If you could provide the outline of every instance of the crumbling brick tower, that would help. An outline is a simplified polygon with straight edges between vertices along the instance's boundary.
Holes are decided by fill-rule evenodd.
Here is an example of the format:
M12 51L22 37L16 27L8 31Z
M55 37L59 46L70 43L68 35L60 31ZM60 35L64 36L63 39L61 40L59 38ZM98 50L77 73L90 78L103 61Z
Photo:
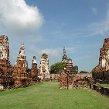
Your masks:
M104 41L103 47L100 49L100 53L99 64L102 70L106 71L109 70L109 38L106 38Z
M62 63L63 61L66 65L66 66L60 74L60 87L63 88L67 88L72 84L72 80L73 68L73 64L72 59L68 58L67 56L65 47L64 46L63 52Z
M109 81L109 38L105 38L104 41L103 46L100 50L99 64L98 65L96 68L96 71L97 73L93 75L94 77L100 79L105 80L105 79Z
M26 59L24 48L24 44L22 44L20 48L19 54L17 58L16 65L14 66L13 75L13 76L15 87L20 87L28 85L28 74L27 69L28 71L28 65Z
M1 84L5 87L9 86L12 81L11 72L12 74L12 66L10 65L9 56L9 46L8 37L5 35L1 35L0 38L0 84Z
M9 46L8 37L4 35L1 35L0 38L0 69L1 69L6 72L8 69L10 65L9 58Z
M36 58L37 57L33 56L32 64L31 73L32 82L34 83L37 82L38 78L38 71L37 67Z

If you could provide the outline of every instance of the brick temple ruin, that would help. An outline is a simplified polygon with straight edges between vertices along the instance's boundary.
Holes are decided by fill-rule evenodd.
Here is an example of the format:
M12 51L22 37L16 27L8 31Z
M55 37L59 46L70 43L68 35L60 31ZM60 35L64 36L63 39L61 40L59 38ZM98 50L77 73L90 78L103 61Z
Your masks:
M60 74L60 87L61 89L66 88L67 89L75 87L75 88L82 87L82 88L87 87L91 87L92 83L93 85L92 74L78 74L80 73L76 74L75 73L73 65L72 59L68 58L67 56L65 47L64 46L63 53L62 62L66 63L66 66Z
M66 66L62 72L60 74L60 88L68 88L72 83L72 78L73 68L73 64L72 59L68 58L67 55L65 47L63 48L63 52L62 63L63 61L66 65Z
M4 35L1 35L0 38L0 85L4 87L5 88L19 87L23 87L27 86L32 83L34 83L38 81L38 71L37 67L36 58L37 57L33 56L32 64L32 68L30 70L28 67L28 62L27 62L24 48L24 44L21 44L20 50L17 58L16 64L13 67L10 63L9 58L9 44L8 37Z
M93 78L97 79L95 80L109 81L109 38L105 38L104 41L103 46L100 50L99 63L96 67L95 70L97 71L93 74Z
M13 67L10 63L9 58L9 44L8 37L4 35L3 35L1 36L0 37L0 84L4 86L4 87L8 87L6 86L13 84L12 73Z
M26 71L28 71L28 62L27 62L25 53L24 49L24 45L22 44L20 48L20 49L17 59L15 66L14 64L13 74L12 75L14 80L15 86L15 87L19 87L23 85L27 85L28 83L28 73L30 73Z
M7 36L5 35L1 35L0 38L0 88L1 86L4 88L10 88L25 87L29 85L29 84L33 84L39 81L40 79L45 80L50 80L51 74L50 76L49 67L49 62L48 55L45 53L42 54L40 64L40 68L38 71L37 65L36 58L34 55L33 57L31 65L31 69L28 68L28 60L27 62L25 51L24 44L21 44L19 52L17 57L16 62L14 66L10 64L9 53L9 41ZM81 74L75 74L72 59L68 58L65 47L64 46L63 53L62 62L66 63L66 67L63 70L58 76L59 76L58 79L60 82L60 88L66 88L82 86L90 86L90 84L89 79L92 78L92 75L90 74L85 74L87 75ZM93 73L93 78L107 80L109 81L109 38L106 38L104 41L103 47L100 49L100 53L99 64L96 68L96 72L94 75Z

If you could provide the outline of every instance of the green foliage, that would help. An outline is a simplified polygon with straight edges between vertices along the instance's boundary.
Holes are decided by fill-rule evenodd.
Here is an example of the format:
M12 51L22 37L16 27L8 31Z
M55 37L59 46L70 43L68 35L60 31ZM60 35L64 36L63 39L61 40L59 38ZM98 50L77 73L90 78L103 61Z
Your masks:
M92 76L95 80L96 77L96 73L97 75L96 71L96 67L94 67L90 73L92 73Z
M33 85L26 88L21 88L17 89L9 90L2 92L0 92L0 109L109 109L109 98L105 97L107 96L102 96L102 95L93 90L87 89L76 89L68 90L62 89L64 90L59 89L58 84L59 83L49 82L45 82L47 83Z
M66 64L63 62L58 62L56 63L52 65L51 65L50 69L50 73L53 74L57 74L64 69L65 66L66 68Z
M78 72L78 66L74 66L73 69L73 73L77 74Z
M95 72L96 74L96 67L94 67L90 73L94 74Z
M90 73L87 71L80 71L80 73Z

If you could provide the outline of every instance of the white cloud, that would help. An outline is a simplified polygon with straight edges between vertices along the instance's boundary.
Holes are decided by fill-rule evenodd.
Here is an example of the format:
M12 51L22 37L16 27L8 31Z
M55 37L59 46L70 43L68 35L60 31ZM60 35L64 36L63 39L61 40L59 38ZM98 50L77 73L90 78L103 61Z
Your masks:
M36 56L36 60L38 65L38 67L40 62L41 56L43 53L47 53L48 54L49 62L50 65L56 62L61 61L62 55L62 48L54 48L56 49L52 48L48 48L44 49L45 48L39 48L33 45L30 45L27 52L25 53L28 54L27 57L29 63L31 63L32 57L33 56L35 55ZM32 64L28 65L31 66L31 65Z
M43 22L43 17L40 12L38 8L35 6L36 7L30 6L24 1L26 0L0 0L0 25L4 26L5 28L5 30L6 28L8 32L13 33L16 35L21 34L26 34L31 33L39 29L41 26Z
M39 54L40 55L44 54L42 53L47 53L49 57L57 57L61 55L62 55L62 49L58 48L56 49L50 48L52 49L48 48L44 49L36 48L36 50Z
M38 48L35 49L35 47L30 47L37 51L38 54L39 52L39 55L43 55L41 54L46 53L51 57L60 57L61 56L62 58L63 52L63 48L48 48L44 49ZM66 51L69 58L69 53L75 52L75 49L72 47L68 47L67 46Z

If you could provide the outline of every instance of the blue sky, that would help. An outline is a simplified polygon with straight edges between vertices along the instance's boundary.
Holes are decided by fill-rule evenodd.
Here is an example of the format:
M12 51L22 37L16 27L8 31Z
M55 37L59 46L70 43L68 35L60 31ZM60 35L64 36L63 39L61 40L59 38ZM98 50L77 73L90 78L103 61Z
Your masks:
M19 51L19 47L22 42L23 42L25 46L25 50L27 58L29 65L29 67L31 67L31 63L32 57L35 55L39 66L41 54L44 52L48 53L49 57L49 61L52 65L54 62L61 61L62 57L62 50L65 45L66 48L68 57L73 59L73 63L74 65L78 65L79 69L80 70L84 70L91 71L92 68L98 64L99 55L99 51L102 46L104 38L109 37L109 4L109 0L17 0L13 3L8 3L7 0L0 0L1 1L0 8L2 8L2 12L0 12L0 34L5 34L9 36L10 46L10 60L12 64L14 64ZM12 10L9 8L13 6ZM14 8L14 13L13 11ZM11 18L10 16L11 13Z

